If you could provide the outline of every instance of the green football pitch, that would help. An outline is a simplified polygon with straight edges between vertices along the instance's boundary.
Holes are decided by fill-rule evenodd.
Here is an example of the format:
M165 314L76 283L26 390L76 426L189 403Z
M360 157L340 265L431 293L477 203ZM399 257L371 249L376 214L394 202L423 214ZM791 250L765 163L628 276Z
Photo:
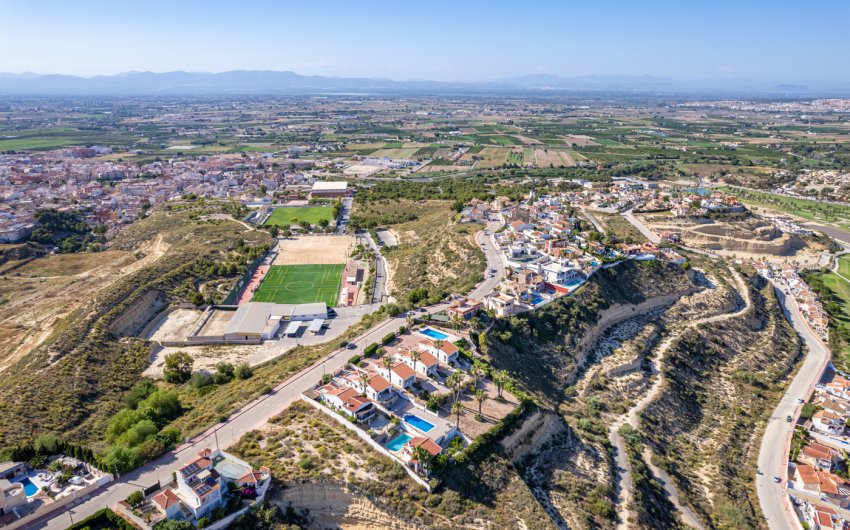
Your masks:
M336 306L338 299L344 265L329 264L319 265L278 265L272 266L253 295L252 301L294 304L324 302L330 307Z

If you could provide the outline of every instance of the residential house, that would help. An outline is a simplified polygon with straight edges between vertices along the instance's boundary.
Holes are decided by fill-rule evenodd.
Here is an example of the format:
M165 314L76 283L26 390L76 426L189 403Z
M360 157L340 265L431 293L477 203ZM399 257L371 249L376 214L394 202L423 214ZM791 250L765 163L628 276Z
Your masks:
M816 442L811 442L803 447L797 459L800 463L809 465L819 471L831 471L838 463L841 459L840 453L836 450L823 444Z
M829 410L820 410L812 416L812 424L813 428L822 432L826 432L834 434L840 434L843 432L845 424L843 417L841 415Z
M846 508L850 502L850 484L840 477L831 473L818 471L812 466L805 464L801 464L796 467L794 474L794 483L797 488L822 497L827 499L835 504Z
M512 315L516 312L515 302L515 298L502 293L486 296L484 302L484 303L488 310L494 311L497 317L506 317Z
M321 395L323 400L332 408L357 421L368 421L375 413L376 409L373 402L367 397L361 394L357 389L349 387L339 387L333 384L321 386L318 390Z
M431 353L427 351L423 351L419 352L419 359L414 361L411 354L412 352L408 350L399 350L396 354L395 358L405 363L416 371L427 377L432 377L436 375L436 372L439 365L439 360Z
M192 515L181 501L179 496L172 489L168 488L161 491L152 497L151 500L158 510L168 519L190 519Z
M387 376L392 385L404 389L410 389L416 381L415 370L402 361L397 361L388 372Z
M198 457L178 470L176 475L177 495L196 519L205 516L222 503L222 482L219 474L213 467L210 449L205 449L199 453Z
M467 297L462 297L451 302L446 312L451 316L456 316L463 320L469 320L475 316L481 310L482 306L481 302Z
M450 342L448 341L443 341L438 345L433 341L426 339L419 342L419 349L432 355L436 356L437 360L445 365L452 365L456 363L459 355L459 348Z
M552 262L542 266L540 272L546 279L546 281L553 284L566 285L574 281L579 278L579 270L567 264L559 262Z

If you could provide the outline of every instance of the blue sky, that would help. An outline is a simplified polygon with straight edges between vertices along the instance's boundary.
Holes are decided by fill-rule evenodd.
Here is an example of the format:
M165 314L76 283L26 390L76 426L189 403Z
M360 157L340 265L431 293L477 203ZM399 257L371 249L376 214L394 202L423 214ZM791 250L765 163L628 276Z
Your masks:
M850 2L837 0L801 1L571 1L390 1L179 1L0 0L0 72L62 73L88 76L133 71L223 71L235 69L292 70L302 74L469 81L497 79L534 73L547 73L564 76L618 74L697 79L747 79L761 81L805 81L850 82Z

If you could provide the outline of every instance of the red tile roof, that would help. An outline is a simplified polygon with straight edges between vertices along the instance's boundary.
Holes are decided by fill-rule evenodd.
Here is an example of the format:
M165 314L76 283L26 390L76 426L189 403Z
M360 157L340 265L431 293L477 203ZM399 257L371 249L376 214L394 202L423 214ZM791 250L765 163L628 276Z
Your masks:
M397 375L403 379L407 379L415 375L414 370L406 364L402 362L398 362L397 364L393 366L392 371Z
M437 444L431 438L422 436L420 437L415 437L408 441L411 448L421 446L429 452L433 456L437 456L442 452L442 448Z
M180 502L179 497L170 489L165 489L153 497L152 501L159 506L164 510Z

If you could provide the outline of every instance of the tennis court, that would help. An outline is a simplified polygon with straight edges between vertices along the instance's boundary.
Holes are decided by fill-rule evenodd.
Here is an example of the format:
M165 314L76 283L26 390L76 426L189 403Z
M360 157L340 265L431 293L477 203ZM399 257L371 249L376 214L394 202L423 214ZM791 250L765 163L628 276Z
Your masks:
M321 264L319 265L273 265L254 293L252 300L256 302L266 302L294 304L324 302L330 307L337 306L344 264Z

